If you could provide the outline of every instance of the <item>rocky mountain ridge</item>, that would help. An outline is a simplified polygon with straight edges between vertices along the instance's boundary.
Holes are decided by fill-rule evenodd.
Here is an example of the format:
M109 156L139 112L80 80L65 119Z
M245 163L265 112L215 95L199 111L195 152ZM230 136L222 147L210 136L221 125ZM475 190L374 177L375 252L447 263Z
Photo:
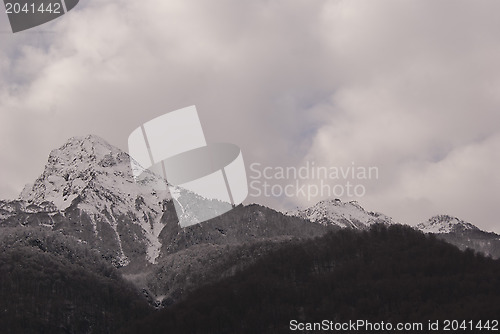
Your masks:
M492 232L487 232L480 229L471 223L449 215L437 215L424 222L417 225L416 229L428 234L432 234L443 240L454 245L463 250L468 248L492 257L495 258L500 258L500 235Z
M367 211L355 201L346 202L336 199L322 201L307 209L284 214L260 205L239 206L223 215L202 223L184 228L179 227L174 205L177 196L182 196L182 189L172 196L166 190L166 180L146 170L140 180L134 180L132 168L138 168L126 153L110 145L97 136L73 137L66 144L51 152L43 173L33 184L26 186L17 201L0 201L0 227L39 227L68 236L99 251L102 257L121 270L122 274L139 287L145 289L152 300L161 303L165 300L175 301L188 287L212 280L250 264L261 254L287 240L315 238L333 230L345 229L366 230L376 224L392 225L397 223L391 218L381 213ZM461 248L470 247L495 257L500 257L499 236L481 231L471 224L449 216L438 216L416 227L425 233L432 233Z
M367 212L357 201L343 202L339 199L327 199L319 202L313 206L302 210L298 210L286 213L291 216L296 216L326 226L333 225L342 228L366 229L375 224L385 224L390 225L396 223L389 217L381 213L375 212Z
M112 244L110 256L121 266L127 265L131 260L125 252L122 237L128 237L142 244L147 261L154 263L159 255L161 244L158 238L164 224L160 222L165 202L172 199L168 192L157 189L166 189L166 180L148 171L147 176L137 183L134 179L131 167L134 163L126 153L110 145L99 137L90 135L85 137L74 137L58 149L51 151L43 173L33 184L25 187L18 199L32 205L38 206L52 202L64 219L72 221L68 224L73 226L78 218L81 222L81 226L75 227L76 237L86 242L97 244L105 241Z

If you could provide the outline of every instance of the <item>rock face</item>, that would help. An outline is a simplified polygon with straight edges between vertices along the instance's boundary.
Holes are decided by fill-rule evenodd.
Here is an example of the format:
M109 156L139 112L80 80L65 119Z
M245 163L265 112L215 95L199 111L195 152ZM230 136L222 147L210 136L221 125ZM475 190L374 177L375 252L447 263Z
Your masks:
M321 236L330 230L339 229L333 226L328 227L295 217L290 217L269 208L254 204L247 206L238 206L233 210L211 220L185 228L181 228L176 221L168 218L171 210L167 210L164 216L166 225L160 236L162 243L162 250L157 264L141 277L132 273L129 277L143 280L143 284L156 301L164 305L168 305L182 297L185 292L204 284L216 282L222 277L230 275L246 267L268 252L279 247L284 243L299 239L307 239Z
M71 138L67 143L50 153L44 172L33 184L26 186L20 196L20 201L25 202L24 208L28 209L36 206L50 207L52 216L57 216L54 222L47 224L97 248L116 265L125 266L133 260L145 259L153 264L159 255L161 246L159 235L164 226L161 220L165 203L171 199L168 193L157 189L165 188L166 181L154 174L149 172L141 182L135 183L132 173L130 157L124 152L110 145L97 136Z
M338 199L331 199L327 200L321 201L315 205L304 210L301 210L288 213L289 215L303 218L326 226L333 225L342 228L365 229L376 223L387 224L394 224L395 222L389 217L381 213L365 211L356 201L344 202Z

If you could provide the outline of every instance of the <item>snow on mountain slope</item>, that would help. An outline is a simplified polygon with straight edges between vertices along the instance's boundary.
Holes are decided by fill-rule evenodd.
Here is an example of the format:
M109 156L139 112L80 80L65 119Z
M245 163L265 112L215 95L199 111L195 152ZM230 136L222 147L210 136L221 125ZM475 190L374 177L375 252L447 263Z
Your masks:
M25 187L20 196L20 200L36 204L51 202L63 213L75 208L83 212L90 217L92 228L96 238L102 238L99 234L99 229L102 223L109 225L114 233L120 251L119 261L120 265L127 265L129 261L122 247L121 235L118 230L119 221L128 220L134 224L139 225L142 230L147 248L147 261L154 263L160 252L161 244L158 237L164 225L160 221L165 201L172 199L166 189L166 181L160 177L148 171L140 182L135 182L132 173L129 155L96 136L90 135L85 137L74 137L58 149L52 151L49 156L48 162L42 175L31 185Z
M338 199L331 199L318 202L317 204L304 210L287 213L289 215L296 216L325 225L336 225L342 228L364 229L376 223L391 224L395 223L391 218L381 213L365 211L356 201L343 202Z
M443 234L446 233L458 232L479 230L477 227L470 223L454 217L447 215L440 215L430 218L428 221L421 223L416 226L419 230L425 233Z
M5 221L10 218L14 217L20 213L31 214L45 214L50 216L58 213L58 211L54 204L50 202L44 202L39 205L31 204L21 200L16 200L10 201L0 200L0 221Z

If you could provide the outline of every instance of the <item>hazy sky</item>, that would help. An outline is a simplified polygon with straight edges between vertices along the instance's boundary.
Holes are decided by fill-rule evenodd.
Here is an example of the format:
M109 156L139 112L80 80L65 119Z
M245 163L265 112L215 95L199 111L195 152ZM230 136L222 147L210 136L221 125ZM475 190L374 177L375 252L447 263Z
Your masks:
M500 232L500 109L500 1L409 1L329 1L259 0L251 1L119 0L109 1L83 0L73 11L53 22L25 32L11 34L6 14L0 12L0 157L1 167L0 198L15 198L26 183L32 182L43 170L48 154L72 136L94 134L125 150L129 133L142 123L169 111L192 105L197 105L207 140L235 143L241 147L247 167L256 162L264 166L302 166L310 161L320 166L376 166L380 172L377 180L362 181L366 195L355 199L368 210L380 211L402 222L414 224L437 214L450 214L471 222L484 229ZM247 202L258 202L279 209L309 206L323 198L317 196L309 200L299 197L248 197Z

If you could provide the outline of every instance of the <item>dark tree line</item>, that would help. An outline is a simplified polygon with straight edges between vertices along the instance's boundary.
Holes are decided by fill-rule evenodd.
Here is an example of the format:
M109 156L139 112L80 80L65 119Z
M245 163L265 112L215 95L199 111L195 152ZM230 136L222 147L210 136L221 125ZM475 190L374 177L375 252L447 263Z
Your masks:
M57 233L40 229L21 228L17 229L2 229L0 237L0 333L7 333L114 333L129 321L143 317L152 310L134 288L121 279L117 270L104 261L99 254L86 246L77 244L75 240Z
M500 262L477 254L470 250L463 252L451 245L403 226L375 226L368 232L347 231L332 232L321 237L304 241L294 241L263 257L254 264L233 276L203 287L190 294L185 300L138 321L121 332L124 333L287 333L290 319L311 322L327 319L341 321L364 319L372 321L398 322L403 321L425 322L440 319L476 320L497 319L500 312Z
M284 241L279 246L242 249L236 252L221 253L229 263L257 254L262 254L251 264L243 266L236 273L192 291L180 301L160 311L153 311L135 289L121 279L119 273L97 252L67 236L42 229L24 228L2 229L0 236L0 333L7 333L234 333L287 333L290 319L312 323L326 319L337 321L358 320L401 322L406 321L422 322L441 319L476 320L497 319L500 312L500 262L477 254L469 250L464 252L438 239L402 226L375 226L369 231L336 231L313 239ZM219 261L213 271L228 267ZM210 273L198 279L212 277Z

